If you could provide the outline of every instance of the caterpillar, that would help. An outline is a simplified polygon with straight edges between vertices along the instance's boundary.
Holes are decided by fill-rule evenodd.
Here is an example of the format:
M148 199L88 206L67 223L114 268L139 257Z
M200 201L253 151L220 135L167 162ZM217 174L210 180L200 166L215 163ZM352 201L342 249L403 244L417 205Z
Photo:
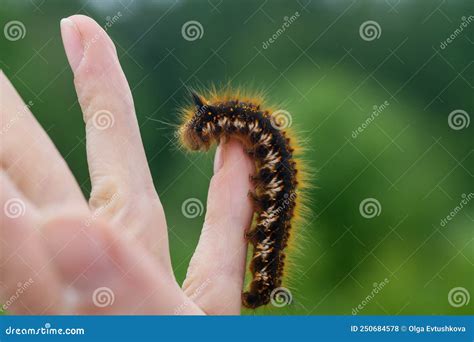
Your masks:
M299 167L299 161L294 154L297 145L288 128L289 113L285 111L274 111L269 108L264 108L263 99L245 96L238 91L226 90L220 95L215 89L205 96L190 90L192 100L189 105L182 110L182 122L178 131L181 143L186 149L207 151L213 143L217 143L223 138L237 138L244 146L246 152L255 163L255 174L250 176L255 190L248 192L254 205L255 219L251 227L245 234L246 239L253 247L253 254L249 266L252 277L248 290L242 294L242 304L248 308L256 308L269 303L273 291L281 286L286 256L286 250L300 201L299 186L302 173Z

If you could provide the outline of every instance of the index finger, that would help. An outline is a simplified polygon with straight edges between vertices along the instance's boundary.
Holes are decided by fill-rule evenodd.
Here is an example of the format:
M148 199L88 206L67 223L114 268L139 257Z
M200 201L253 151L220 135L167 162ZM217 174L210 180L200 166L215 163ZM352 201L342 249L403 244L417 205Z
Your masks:
M61 32L66 53L73 73L76 90L86 126L87 144L87 153L92 185L92 191L90 204L94 208L100 207L109 200L111 195L116 192L124 192L129 195L153 188L150 174L145 155L135 114L134 105L130 89L117 57L115 46L105 31L91 18L81 15L74 15L61 21Z

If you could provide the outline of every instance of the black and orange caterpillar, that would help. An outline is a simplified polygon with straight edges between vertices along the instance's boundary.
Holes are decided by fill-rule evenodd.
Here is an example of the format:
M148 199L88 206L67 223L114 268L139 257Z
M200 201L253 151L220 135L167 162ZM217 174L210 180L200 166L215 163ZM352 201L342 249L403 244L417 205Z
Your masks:
M285 253L299 205L299 184L302 174L295 153L296 144L288 129L289 112L277 111L262 107L263 101L258 97L247 97L238 91L227 90L221 95L214 90L203 96L191 91L192 103L183 110L183 121L179 131L181 142L186 148L193 150L208 150L213 143L217 143L223 138L237 138L243 143L248 154L255 162L255 175L250 176L256 190L249 194L253 200L255 213L255 222L246 234L246 238L253 246L253 255L250 264L250 270L253 277L248 290L242 294L243 305L249 308L255 308L269 303L272 291L281 286L285 261Z

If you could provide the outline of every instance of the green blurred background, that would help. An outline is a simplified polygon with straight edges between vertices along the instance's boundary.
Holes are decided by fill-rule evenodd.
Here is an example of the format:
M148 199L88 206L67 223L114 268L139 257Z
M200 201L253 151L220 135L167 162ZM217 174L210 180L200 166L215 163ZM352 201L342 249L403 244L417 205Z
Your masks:
M182 202L194 197L205 203L214 154L183 154L176 146L170 124L178 123L177 109L186 99L185 85L198 86L226 83L267 90L269 102L283 103L307 148L305 158L312 168L315 188L308 193L311 200L307 222L299 230L303 237L291 275L285 285L292 291L293 303L282 308L269 306L246 314L349 314L372 293L375 283L388 282L358 313L365 314L474 314L474 299L462 306L450 305L447 294L454 288L462 286L464 295L474 295L474 201L469 202L444 226L440 221L474 191L473 123L461 129L450 128L448 117L454 110L463 110L465 120L474 114L474 17L473 1L274 1L171 1L2 1L0 23L2 27L12 20L20 20L26 28L26 37L12 42L1 36L0 65L25 100L34 102L32 110L66 159L86 195L90 191L85 152L83 124L69 68L60 40L59 19L77 13L89 15L102 25L113 22L107 30L117 46L119 57L132 89L144 143L156 187L167 213L173 264L178 280L182 281L199 235L204 215L189 220L181 213ZM184 39L181 27L190 20L198 21L203 27L202 38L191 41ZM379 216L363 218L359 206L366 198L375 198L380 204ZM370 19L380 26L378 39L363 40L358 28ZM299 16L281 33L276 33L296 11ZM356 136L353 132L371 116L373 121ZM388 103L378 115L372 115L373 107ZM264 43L275 34L278 38L264 49ZM441 43L454 34L454 39L443 48ZM468 24L459 32L463 22Z

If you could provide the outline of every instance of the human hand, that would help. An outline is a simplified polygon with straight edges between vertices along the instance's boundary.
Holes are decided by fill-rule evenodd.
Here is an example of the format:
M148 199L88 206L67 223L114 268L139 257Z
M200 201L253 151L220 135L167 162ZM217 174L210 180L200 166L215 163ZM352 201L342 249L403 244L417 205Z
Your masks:
M253 209L247 195L251 186L248 176L254 168L238 142L231 141L217 148L214 166L214 175L210 184L205 222L197 248L191 262L182 289L174 278L170 259L165 214L153 184L142 143L129 87L119 63L113 42L96 22L85 16L75 15L61 21L61 33L68 60L74 75L75 87L84 117L87 141L87 153L92 189L88 204L66 163L4 74L0 73L1 160L0 189L1 218L0 235L0 296L9 312L17 314L239 314L247 248L244 233L251 222ZM28 286L19 293L18 285L28 282Z

